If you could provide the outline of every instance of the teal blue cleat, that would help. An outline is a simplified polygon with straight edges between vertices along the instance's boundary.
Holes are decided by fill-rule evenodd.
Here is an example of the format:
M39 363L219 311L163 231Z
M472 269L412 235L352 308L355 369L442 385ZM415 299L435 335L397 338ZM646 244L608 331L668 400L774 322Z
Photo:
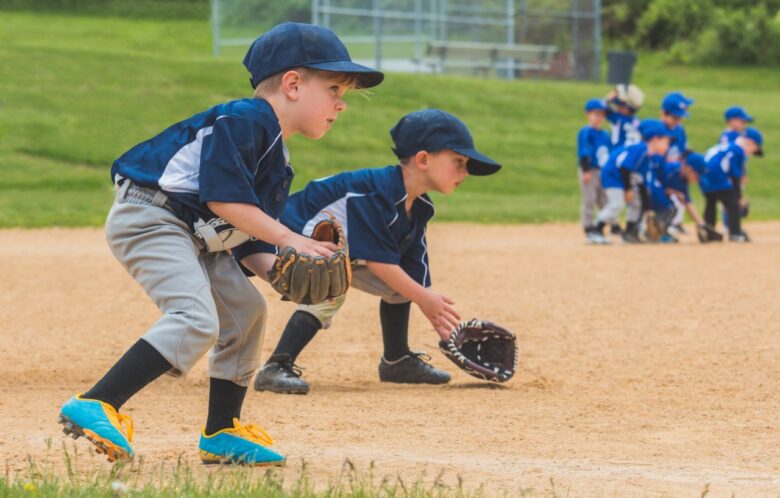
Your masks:
M84 436L96 446L96 452L105 454L110 462L118 460L133 460L134 452L130 444L133 433L133 422L131 417L119 413L109 404L98 400L86 399L79 393L71 398L62 408L58 422L64 425L63 432L75 439Z
M233 463L242 465L255 466L284 465L285 457L269 448L273 443L273 439L260 427L250 424L241 426L237 418L233 418L234 427L221 430L212 435L206 435L204 430L201 434L199 447L201 460L206 464L226 464Z

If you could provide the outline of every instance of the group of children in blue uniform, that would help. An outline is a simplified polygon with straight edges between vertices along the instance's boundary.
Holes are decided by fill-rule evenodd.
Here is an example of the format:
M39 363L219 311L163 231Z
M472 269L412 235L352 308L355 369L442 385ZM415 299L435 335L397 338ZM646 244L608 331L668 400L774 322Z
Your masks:
M353 63L341 40L329 29L308 24L283 23L254 41L244 59L254 96L221 104L179 122L129 150L115 161L110 174L117 193L106 223L106 235L111 251L162 312L161 318L88 391L74 395L60 409L64 432L76 438L84 436L113 461L134 458L132 418L118 411L129 399L163 374L185 375L203 355L209 353L209 412L198 445L203 463L280 464L286 458L272 447L273 441L261 427L239 421L249 383L261 365L260 354L267 314L266 302L247 274L266 279L278 248L292 247L299 253L330 258L337 246L310 238L315 223L334 216L344 228L353 265L352 287L379 297L378 311L385 352L378 362L379 379L384 382L440 384L450 381L450 375L428 363L429 356L409 349L408 332L411 302L418 306L443 341L461 320L452 299L432 289L426 233L435 208L427 192L452 193L469 175L482 176L496 173L502 166L476 149L468 127L454 115L438 109L423 109L404 115L390 131L396 163L385 167L345 172L311 182L297 194L289 194L294 174L286 141L297 133L311 139L323 138L346 108L345 91L379 85L385 77L380 71ZM300 306L290 318L275 351L254 383L256 390L303 394L309 390L293 362L320 329L327 328L344 301L344 295L326 302Z
M581 192L581 221L588 244L610 244L605 230L621 237L624 243L641 243L646 241L643 221L647 219L646 213L651 212L664 231L659 242L677 242L680 235L685 233L682 216L687 212L697 225L696 235L702 243L723 241L724 237L716 228L719 203L723 209L723 221L730 242L749 242L749 237L740 224L749 209L743 192L747 179L747 163L750 155L763 156L763 137L758 129L748 126L754 120L743 107L729 107L724 114L726 128L716 143L702 154L690 149L682 122L689 116L689 108L695 101L678 92L670 92L662 99L659 119L639 119L636 115L643 103L644 95L636 85L619 85L603 99L591 99L585 103L587 123L578 133L578 170ZM697 183L705 200L704 216L700 214L692 202L689 187ZM606 120L612 127L611 135L602 129ZM618 225L625 207L625 226Z

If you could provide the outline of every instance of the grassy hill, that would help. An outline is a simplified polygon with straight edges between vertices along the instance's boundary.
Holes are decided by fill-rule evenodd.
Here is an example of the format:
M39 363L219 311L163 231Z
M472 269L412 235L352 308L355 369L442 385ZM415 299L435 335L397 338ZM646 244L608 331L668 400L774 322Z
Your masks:
M217 103L251 95L246 72L235 53L218 58L210 56L210 28L206 21L160 21L5 12L0 17L0 158L0 226L101 225L112 198L108 169L112 161L125 150L181 119ZM607 85L567 82L493 80L390 74L385 83L369 94L359 92L349 96L349 108L328 136L318 142L295 137L289 144L297 174L293 190L301 189L307 180L343 170L393 163L388 130L405 112L425 107L442 107L468 122L479 148L506 165L498 176L470 179L452 197L437 196L438 219L489 222L540 222L576 219L578 210L574 137L583 122L581 107L586 98L606 94ZM723 126L722 110L735 102L749 108L766 136L768 157L751 163L748 193L756 218L780 218L780 164L775 144L780 142L780 68L712 68L665 66L662 56L642 56L635 79L648 93L645 116L654 116L662 94L675 88L697 99L687 126L692 147L701 151L714 143Z

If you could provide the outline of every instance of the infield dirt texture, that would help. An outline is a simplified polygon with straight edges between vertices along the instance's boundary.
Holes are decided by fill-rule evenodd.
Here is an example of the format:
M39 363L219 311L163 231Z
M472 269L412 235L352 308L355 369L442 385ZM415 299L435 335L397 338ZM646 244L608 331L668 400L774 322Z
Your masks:
M443 388L379 384L376 369L381 349L376 299L353 290L332 329L321 333L299 359L313 388L308 397L249 393L242 418L265 425L290 463L286 472L297 473L303 458L315 479L333 477L346 457L365 469L375 461L378 475L418 476L424 468L431 480L443 468L446 481L462 476L468 485L486 484L489 497L500 491L516 497L523 488L547 497L553 481L558 496L699 496L709 483L709 496L776 497L780 489L780 327L779 286L780 222L748 223L755 244L701 246L689 237L679 246L586 247L574 225L518 226L432 225L429 236L434 285L455 299L461 314L493 319L518 333L521 350L519 373L503 386L483 384L457 371L436 349L436 338L419 311L412 312L412 346L431 352L435 364L453 373L453 383ZM2 391L0 415L2 464L11 475L27 468L27 455L40 464L62 469L62 442L79 448L85 473L106 465L103 458L89 455L87 442L66 440L56 422L59 405L75 392L87 388L158 318L158 312L110 254L100 229L0 230L0 340ZM174 463L181 454L197 473L214 471L198 464L196 446L207 403L208 381L205 360L184 380L165 377L128 402L125 411L136 419L135 447L150 468L162 462ZM263 284L258 284L271 305L263 356L267 358L293 308Z

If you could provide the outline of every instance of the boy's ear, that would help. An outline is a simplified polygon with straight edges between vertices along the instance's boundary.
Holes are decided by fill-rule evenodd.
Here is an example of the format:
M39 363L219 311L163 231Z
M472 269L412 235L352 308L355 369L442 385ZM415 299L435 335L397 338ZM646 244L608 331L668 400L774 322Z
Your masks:
M423 170L427 170L430 155L427 151L421 150L423 151L418 151L415 155L415 161L419 168Z
M299 97L299 86L301 82L301 76L299 72L291 69L283 74L281 82L281 89L285 96L290 100L297 101Z

